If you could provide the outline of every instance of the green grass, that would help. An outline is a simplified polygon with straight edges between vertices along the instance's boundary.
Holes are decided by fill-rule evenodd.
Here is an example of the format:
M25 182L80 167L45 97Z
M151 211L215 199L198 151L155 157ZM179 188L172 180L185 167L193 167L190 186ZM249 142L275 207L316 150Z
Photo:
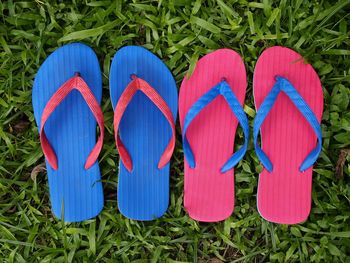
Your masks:
M7 262L209 262L215 259L230 262L350 262L350 157L346 151L350 146L350 111L349 106L350 88L350 1L258 0L252 2L244 0L190 1L179 0L130 2L116 1L57 1L38 0L25 2L0 0L1 19L0 28L0 259ZM167 215L153 222L138 222L126 219L117 212L116 194L118 157L113 138L112 119L113 114L108 91L109 66L113 55L120 47L131 44L143 46L160 56L172 71L179 85L186 72L192 71L198 58L217 48L226 47L236 50L244 57L248 76L248 92L245 109L251 121L255 115L252 96L252 74L258 57L265 48L276 45L284 45L301 53L316 69L321 79L325 97L325 109L322 122L324 141L322 154L314 168L313 185L313 206L309 220L302 224L290 226L268 223L259 216L256 207L256 196L258 173L261 169L251 143L247 154L236 169L236 206L234 214L224 222L212 224L197 223L188 217L183 208L183 160L179 127L177 146L172 162L171 201ZM104 147L100 157L106 201L104 210L96 220L66 224L53 218L50 208L46 176L40 167L44 162L31 104L31 93L34 75L45 58L59 46L74 41L86 42L97 52L103 72L103 107L107 132ZM237 135L240 144L243 134L240 129ZM336 168L339 155L343 157Z

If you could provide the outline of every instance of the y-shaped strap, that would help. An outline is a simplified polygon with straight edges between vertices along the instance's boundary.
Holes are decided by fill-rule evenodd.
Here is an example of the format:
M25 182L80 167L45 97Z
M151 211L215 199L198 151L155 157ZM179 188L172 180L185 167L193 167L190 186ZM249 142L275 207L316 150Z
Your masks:
M318 142L316 146L308 155L304 160L299 169L302 172L312 166L316 161L321 151L322 145L322 133L321 128L316 116L302 97L289 81L285 78L278 76L276 78L276 82L271 90L265 98L260 107L255 118L254 123L253 132L254 140L254 144L257 155L259 159L266 169L266 170L270 172L273 170L273 166L270 160L257 143L257 139L259 134L260 128L262 124L272 108L280 92L283 91L291 100L297 108L302 114L308 122L313 129L318 139Z
M175 127L174 118L171 111L166 103L162 97L157 93L155 89L150 86L146 81L133 75L132 77L133 79L128 85L120 97L115 108L114 115L114 128L116 144L118 150L120 155L121 160L128 171L131 172L133 167L132 160L126 148L122 142L118 133L119 127L120 122L125 111L128 105L138 90L143 92L158 108L163 114L168 121L172 131L172 136L165 150L162 155L158 164L158 169L162 168L169 162L173 152L175 145Z
M40 132L40 140L43 151L46 159L50 165L54 170L58 170L58 163L56 155L49 142L46 136L44 128L46 122L50 116L56 108L73 89L78 90L81 94L86 102L98 123L100 130L100 135L98 140L96 144L90 153L85 164L84 168L87 170L95 163L102 148L103 143L104 131L104 123L103 114L99 104L94 96L94 95L84 80L80 76L77 72L76 75L64 83L53 95L47 103L43 111L41 119Z
M194 118L211 102L220 95L224 97L230 108L237 118L243 129L245 140L244 145L236 152L232 155L226 163L222 166L221 171L223 173L233 168L243 157L246 151L248 146L249 130L249 125L247 117L240 103L231 89L228 83L224 79L201 97L192 105L187 114L185 118L184 124L183 135L183 141L184 153L190 167L195 169L195 160L193 152L186 136L187 130Z

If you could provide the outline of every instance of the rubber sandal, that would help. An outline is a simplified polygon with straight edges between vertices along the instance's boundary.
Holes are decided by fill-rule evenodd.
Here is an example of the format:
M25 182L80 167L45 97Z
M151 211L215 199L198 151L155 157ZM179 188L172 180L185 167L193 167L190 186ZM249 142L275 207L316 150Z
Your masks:
M102 89L101 74L98 60L93 50L87 46L79 43L72 43L59 48L48 57L37 72L33 85L32 98L35 119L39 128L41 146L45 156L52 209L54 215L58 218L63 218L68 222L77 222L97 216L103 207L103 194L99 167L97 159L103 145L104 127L103 115L99 105L102 95ZM96 143L96 119L100 129L100 136Z
M232 214L234 207L234 172L233 168L243 157L248 147L249 127L247 118L242 107L245 98L246 88L246 75L244 63L239 55L235 51L228 49L220 49L205 56L199 60L190 78L185 77L181 86L179 98L179 111L185 159L184 176L184 205L190 217L198 221L211 222L223 220ZM235 134L238 122L242 125L245 138L244 144L238 151L233 154Z
M169 162L175 146L175 125L178 101L176 83L171 73L162 61L152 53L141 47L133 46L121 48L114 56L110 71L110 95L114 110L114 127L116 144L119 152L120 158L118 185L118 206L121 213L128 218L138 220L152 220L160 217L166 212L169 201Z
M254 123L254 143L257 155L264 168L260 174L259 179L257 199L259 214L268 221L284 224L295 224L305 221L310 213L311 205L312 177L312 167L321 151L322 135L320 124L323 108L323 93L319 77L311 65L305 63L301 55L288 48L276 46L268 49L263 52L257 62L254 74L254 96L257 113ZM261 131L261 149L258 143L259 131Z

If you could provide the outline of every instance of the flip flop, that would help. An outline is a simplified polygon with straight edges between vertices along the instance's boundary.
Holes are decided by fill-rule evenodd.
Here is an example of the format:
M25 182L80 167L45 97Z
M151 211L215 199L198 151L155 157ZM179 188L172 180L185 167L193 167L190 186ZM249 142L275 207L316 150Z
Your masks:
M93 50L87 46L79 43L72 43L59 48L48 57L37 72L34 82L32 94L32 100L35 118L39 129L41 145L45 156L50 193L50 197L53 214L58 218L64 218L68 222L77 222L97 216L103 207L103 194L99 167L97 159L102 147L104 131L103 115L99 105L102 95L102 89L101 74L98 60ZM100 137L96 143L96 119L100 129Z
M179 111L185 159L184 176L184 205L190 217L198 221L211 222L223 220L232 214L234 206L234 172L233 168L243 157L248 147L249 127L247 118L242 107L245 98L246 88L246 75L244 63L239 55L235 51L228 49L220 49L205 56L198 61L194 71L190 78L185 77L181 86L179 98ZM235 134L238 122L242 125L245 138L244 146L233 154Z
M321 151L322 137L320 124L323 108L323 93L319 77L311 65L305 63L301 55L288 48L276 46L268 49L263 52L257 62L254 74L254 96L257 113L254 123L254 143L257 155L264 168L259 177L258 192L257 199L259 212L263 218L272 222L284 224L295 224L305 221L310 213L311 205L312 177L312 167ZM261 148L256 141L261 130Z
M120 157L118 185L118 206L121 213L128 218L138 220L152 220L160 217L166 212L169 201L169 162L175 146L175 125L178 101L176 83L171 73L164 63L152 53L141 47L130 46L120 49L114 56L110 71L110 95L114 110L114 127L116 143Z

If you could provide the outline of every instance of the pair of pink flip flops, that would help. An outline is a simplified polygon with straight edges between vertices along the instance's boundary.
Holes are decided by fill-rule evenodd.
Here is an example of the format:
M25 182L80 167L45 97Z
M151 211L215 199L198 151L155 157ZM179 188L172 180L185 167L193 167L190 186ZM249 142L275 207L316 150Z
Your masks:
M319 77L311 65L307 64L299 54L288 48L276 46L269 48L262 53L256 64L253 82L254 98L257 114L254 123L253 135L255 142L255 150L264 168L259 176L257 199L258 210L262 217L271 222L293 224L306 220L310 212L312 183L312 167L321 150L322 139L320 125L323 108L323 93ZM232 160L236 130L240 117L240 112L232 113L234 106L227 96L234 96L240 107L244 104L247 84L245 66L239 54L229 49L221 49L207 55L199 60L193 73L190 77L183 80L180 91L179 100L180 121L183 133L185 160L184 205L191 218L199 221L212 222L223 220L232 214L234 207L234 171L233 166L237 161ZM259 132L261 132L261 147L256 143ZM240 148L236 153L243 156Z

